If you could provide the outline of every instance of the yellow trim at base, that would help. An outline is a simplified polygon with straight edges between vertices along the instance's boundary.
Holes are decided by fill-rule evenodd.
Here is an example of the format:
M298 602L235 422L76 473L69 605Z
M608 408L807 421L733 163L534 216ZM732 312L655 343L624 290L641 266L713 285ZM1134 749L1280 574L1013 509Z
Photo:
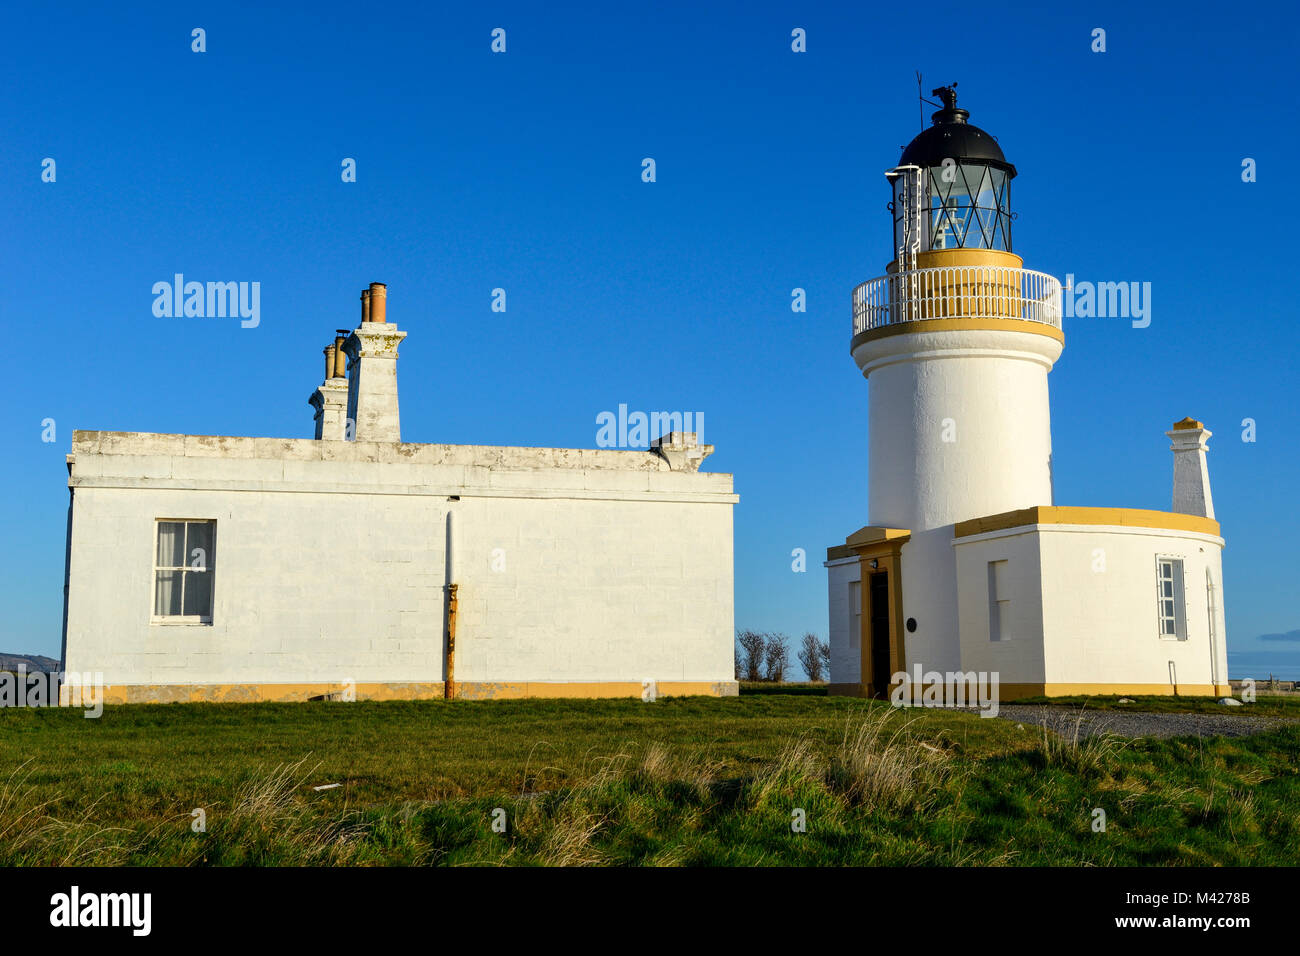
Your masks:
M471 682L457 684L457 699L472 700L538 698L641 698L643 691L641 682ZM657 681L656 696L699 696L732 697L739 695L739 683L735 681L710 682L698 681Z
M1018 699L1030 697L1117 696L1163 696L1218 697L1232 696L1232 688L1227 684L1180 684L1176 686L1168 684L1042 683L999 683L998 698L1000 703L1011 702ZM861 697L868 696L865 685L854 683L833 683L828 685L828 695Z
M344 700L348 689L340 682L280 684L274 683L222 684L107 685L102 688L102 702L106 704L210 702L301 702L315 699ZM476 700L531 698L642 698L641 682L458 682L456 686L456 699ZM408 700L443 699L445 691L443 682L391 682L387 683L357 683L352 690L356 700ZM735 681L661 681L656 684L656 696L703 696L730 697L739 695L739 684ZM60 699L66 706L75 690L71 685L60 688Z

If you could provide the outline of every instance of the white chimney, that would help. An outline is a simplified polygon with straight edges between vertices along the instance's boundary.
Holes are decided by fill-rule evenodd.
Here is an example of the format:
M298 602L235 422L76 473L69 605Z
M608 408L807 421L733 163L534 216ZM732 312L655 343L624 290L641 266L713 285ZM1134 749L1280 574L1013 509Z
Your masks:
M1172 508L1174 512L1213 519L1215 515L1212 500L1207 461L1207 440L1212 434L1201 422L1188 417L1175 423L1166 434L1172 441L1171 449L1174 455L1174 474Z
M345 376L345 358L342 352L344 335L338 335L334 342L323 350L325 355L325 379L308 401L315 409L315 440L346 440L346 414L348 395L348 388Z
M396 370L398 347L407 334L386 320L386 286L382 283L372 283L363 298L363 320L343 345L348 358L348 394L347 417L353 424L353 438L358 441L379 442L401 442Z

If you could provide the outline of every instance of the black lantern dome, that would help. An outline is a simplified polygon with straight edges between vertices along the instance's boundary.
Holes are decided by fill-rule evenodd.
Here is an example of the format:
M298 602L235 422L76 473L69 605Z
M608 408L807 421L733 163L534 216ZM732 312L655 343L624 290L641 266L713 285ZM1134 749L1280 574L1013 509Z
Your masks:
M931 91L943 102L943 108L932 114L932 125L916 136L903 151L899 162L900 172L907 167L919 167L922 229L920 251L957 248L981 248L1011 251L1010 180L1018 174L1014 166L1007 161L1001 148L989 133L968 122L969 112L956 106L956 84ZM897 240L904 211L899 196L908 177L891 175L895 190L894 214Z
M951 158L960 163L967 160L987 163L1010 173L1013 178L1016 174L1015 167L1006 161L1003 151L990 134L968 122L969 112L956 107L955 85L934 90L933 94L941 97L944 107L932 114L932 126L919 133L903 151L898 165L915 165L923 167L942 165L944 158Z

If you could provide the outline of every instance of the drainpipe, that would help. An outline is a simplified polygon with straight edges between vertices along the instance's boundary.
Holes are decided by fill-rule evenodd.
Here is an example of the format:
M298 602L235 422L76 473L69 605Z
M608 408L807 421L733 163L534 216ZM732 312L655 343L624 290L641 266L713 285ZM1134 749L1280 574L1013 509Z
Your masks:
M456 623L458 604L458 587L455 576L455 553L454 548L455 534L454 513L449 509L447 515L446 538L446 562L447 596L448 603L444 692L445 700L455 700L455 687L454 676Z
M1217 636L1217 605L1215 587L1211 571L1208 565L1205 570L1207 598L1208 634L1211 659L1210 664L1210 671L1213 693L1218 697Z

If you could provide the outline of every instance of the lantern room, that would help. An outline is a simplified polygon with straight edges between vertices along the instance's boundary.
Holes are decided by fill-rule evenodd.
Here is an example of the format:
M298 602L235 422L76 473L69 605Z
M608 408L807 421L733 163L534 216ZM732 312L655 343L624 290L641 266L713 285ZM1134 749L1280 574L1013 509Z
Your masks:
M893 214L895 249L901 259L918 252L964 248L1012 251L1010 183L1017 173L991 135L968 122L969 112L956 106L956 83L931 91L942 100L943 108L932 114L932 125L917 135L903 151L898 167L888 173L894 196L889 208Z

